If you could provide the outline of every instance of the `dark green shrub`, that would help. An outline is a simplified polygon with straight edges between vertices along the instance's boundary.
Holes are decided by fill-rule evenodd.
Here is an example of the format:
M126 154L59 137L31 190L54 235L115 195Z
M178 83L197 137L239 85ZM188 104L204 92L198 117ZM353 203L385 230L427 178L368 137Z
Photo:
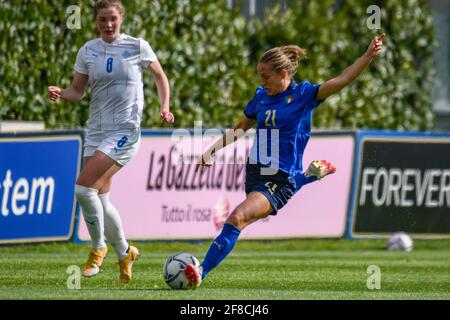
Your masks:
M355 82L337 94L328 98L315 113L314 122L315 128L363 128L423 130L432 128L433 122L431 91L434 78L433 59L434 40L431 13L425 1L415 0L383 1L377 0L347 0L343 1L325 0L323 1L290 1L289 9L283 13L277 7L269 12L263 22L254 19L250 24L251 35L249 42L253 62L265 50L271 47L287 44L296 44L307 49L310 58L302 63L297 74L299 80L306 79L315 83L321 83L336 76L365 52L373 36L382 31L386 33L384 51ZM381 9L381 30L369 30L366 23L370 15L366 10L371 5L378 5Z
M430 11L426 3L419 0L384 1L378 0L357 0L289 1L288 10L282 13L276 8L268 13L263 22L257 20L245 21L239 12L227 10L226 1L206 0L191 1L187 0L153 1L123 1L128 11L122 32L147 39L157 54L171 84L171 109L176 117L175 127L193 127L195 120L202 120L207 127L230 127L235 123L258 84L256 64L260 55L271 47L291 43L300 45L308 50L310 58L302 63L297 77L319 83L336 76L359 57L366 49L376 31L370 31L366 25L368 6L374 4L382 8L381 30L387 34L384 53L351 85L328 99L317 111L313 121L316 128L430 129L433 123L430 94L434 75L432 54L434 46L433 31ZM71 30L66 27L67 15L66 10L72 1L44 0L9 0L0 2L0 120L43 120L49 128L71 128L83 126L88 116L89 92L81 103L51 102L47 99L47 85L69 86L72 79L73 67L78 49L87 41L96 37L91 7L92 1L80 0L75 3L81 8L81 30ZM146 102L142 127L160 127L158 98L154 81L147 72L144 79Z

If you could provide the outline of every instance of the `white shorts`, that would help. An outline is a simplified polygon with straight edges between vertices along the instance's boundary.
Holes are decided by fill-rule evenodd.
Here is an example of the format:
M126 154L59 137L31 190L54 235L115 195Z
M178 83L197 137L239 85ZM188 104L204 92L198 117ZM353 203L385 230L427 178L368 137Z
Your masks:
M119 164L123 166L131 160L138 150L140 143L141 134L140 129L117 130L111 131L91 129L88 129L84 146L84 157L93 156L96 150L103 152Z

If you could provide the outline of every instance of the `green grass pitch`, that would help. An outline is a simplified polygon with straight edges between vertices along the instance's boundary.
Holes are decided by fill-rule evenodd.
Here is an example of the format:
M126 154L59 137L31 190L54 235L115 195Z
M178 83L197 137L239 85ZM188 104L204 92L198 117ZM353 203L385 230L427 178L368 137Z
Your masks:
M190 252L202 260L210 242L138 242L134 244L141 250L141 258L135 263L133 280L128 286L119 286L118 281L118 269L114 252L111 247L100 273L94 278L81 278L80 290L68 290L67 283L70 275L67 270L70 265L82 266L90 249L88 244L57 243L34 245L0 246L0 299L137 299L190 300L194 299L209 300L255 300L343 299L450 299L450 240L416 240L414 252L387 252L384 248L386 240L300 240L257 241L241 240L228 258L213 271L197 290L170 290L162 278L163 263L169 255L178 252ZM371 275L367 268L373 264L380 268L381 289L368 289L367 282Z

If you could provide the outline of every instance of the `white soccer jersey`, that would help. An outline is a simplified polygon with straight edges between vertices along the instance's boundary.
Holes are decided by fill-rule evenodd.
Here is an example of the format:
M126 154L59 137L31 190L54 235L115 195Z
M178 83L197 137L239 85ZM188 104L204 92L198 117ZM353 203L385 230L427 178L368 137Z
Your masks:
M143 91L142 70L148 67L150 63L156 61L156 56L148 42L140 38L135 38L124 34L111 43L107 43L101 37L88 42L81 47L77 55L76 63L74 68L76 72L88 75L88 82L91 87L90 115L86 126L91 129L109 130L139 128L142 117L144 98Z

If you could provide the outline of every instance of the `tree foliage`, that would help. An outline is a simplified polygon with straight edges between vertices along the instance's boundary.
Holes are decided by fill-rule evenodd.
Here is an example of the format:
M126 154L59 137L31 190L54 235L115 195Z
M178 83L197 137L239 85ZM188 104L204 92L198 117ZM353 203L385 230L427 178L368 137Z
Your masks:
M367 6L375 4L382 8L381 31L386 32L385 51L352 85L326 100L317 111L314 118L316 128L357 128L430 129L433 121L430 94L434 75L432 54L434 43L431 17L427 4L419 0L382 1L378 0L356 0L290 1L289 9L283 12L276 7L261 20L245 20L237 10L228 10L226 1L206 0L191 1L187 0L153 1L124 1L127 12L122 32L148 40L155 51L169 79L171 87L171 108L176 118L175 127L193 127L196 120L202 120L207 127L229 127L233 125L258 86L256 66L259 57L266 49L283 44L297 44L307 49L310 58L302 63L297 77L319 84L337 75L353 62L364 52L375 33L367 28ZM87 41L96 37L91 0L80 0L76 2L81 11L81 29L69 29L66 24L70 14L65 11L74 2L55 0L7 0L0 3L0 119L45 121L48 128L73 128L83 126L88 117L89 91L81 103L50 102L47 97L47 85L69 86L72 79L73 67L78 49ZM144 75L145 103L142 127L160 127L158 98L154 81L148 72Z
M154 49L169 79L171 88L171 111L175 114L177 127L193 127L195 120L202 120L209 126L229 126L242 109L241 102L251 97L252 84L249 78L248 50L245 43L246 30L244 18L236 11L227 10L226 2L211 0L194 1L179 0L175 1L123 1L127 11L121 32L146 39ZM70 128L83 126L88 116L89 94L79 103L58 102L52 104L47 98L47 85L56 85L66 88L72 82L73 68L78 50L84 43L96 37L95 25L92 10L92 1L84 0L77 3L81 11L81 29L69 29L66 24L70 16L66 11L72 3L68 1L50 0L18 0L2 3L0 13L0 51L1 55L0 72L3 84L0 90L0 119L31 120L45 121L48 127ZM154 81L149 72L145 72L144 79L145 106L142 127L157 127L162 125L159 119L159 101Z
M310 58L301 64L297 77L301 80L305 79L315 83L321 83L338 75L364 53L373 37L378 33L385 32L384 51L357 80L337 94L330 97L317 109L313 120L315 127L326 128L362 128L423 130L432 128L433 122L431 91L434 78L433 51L435 46L432 21L430 11L425 1L415 0L383 1L377 0L353 0L337 1L333 0L313 1L291 1L290 10L283 12L277 8L269 12L263 21L255 20L250 23L251 36L249 42L253 60L269 48L286 44L296 44L306 49ZM366 25L372 13L367 13L367 8L372 5L377 5L381 10L381 30L370 30Z

